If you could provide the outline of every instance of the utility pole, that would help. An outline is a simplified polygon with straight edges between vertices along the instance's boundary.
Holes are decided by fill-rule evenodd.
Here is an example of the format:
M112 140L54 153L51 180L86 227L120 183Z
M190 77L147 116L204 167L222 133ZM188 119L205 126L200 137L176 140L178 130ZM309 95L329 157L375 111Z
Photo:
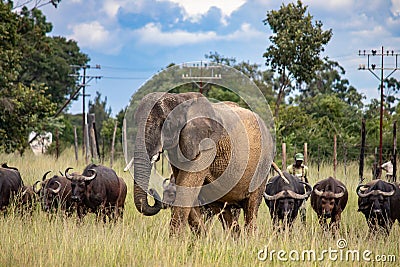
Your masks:
M186 69L190 72L182 74L182 79L185 80L189 80L195 84L199 89L199 93L203 94L203 89L208 85L210 81L215 80L221 80L222 78L220 73L218 73L218 68L219 70L220 66L213 64L204 64L204 68L203 66L203 62L201 60L200 64L194 64L192 67L185 64L183 69ZM198 74L198 70L201 70L199 71L199 76ZM214 73L214 69L216 70Z
M380 124L379 145L379 167L383 164L382 155L382 146L383 140L382 142L383 119L383 114L384 92L383 94L384 86L384 81L392 75L398 68L398 53L394 53L394 50L384 52L384 47L382 46L380 55L377 50L371 50L371 53L364 51L359 50L358 56L367 56L367 69L364 63L359 65L359 70L367 70L371 72L380 82ZM391 67L384 67L384 59L385 55L387 57L392 56L390 57L395 57L395 67L389 68ZM381 56L381 65L378 69L376 64L369 61L376 56ZM384 70L392 71L384 78ZM380 77L373 71L380 70ZM374 177L377 178L379 177Z
M90 65L70 65L70 67L75 68L83 69L83 76L79 76L77 77L82 77L82 83L83 84L79 85L82 89L82 153L84 157L86 154L86 162L88 157L87 156L88 152L86 148L88 144L86 139L88 138L87 120L85 108L86 105L85 100L85 95L86 97L85 91L86 87L91 80L96 79L100 79L103 77L101 76L91 76L86 74L86 69L95 68L93 69L101 69L100 65L96 64L95 67L91 67ZM70 75L73 76L78 76L76 75Z

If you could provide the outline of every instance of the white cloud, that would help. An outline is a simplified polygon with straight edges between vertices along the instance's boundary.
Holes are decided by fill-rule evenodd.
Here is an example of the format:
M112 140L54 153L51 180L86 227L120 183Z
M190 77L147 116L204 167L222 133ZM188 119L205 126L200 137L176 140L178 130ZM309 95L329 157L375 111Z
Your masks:
M118 38L115 39L116 33L112 33L108 31L97 21L93 21L93 22L77 24L69 27L73 33L66 38L72 39L77 41L80 47L89 48L95 50L101 50L106 53L111 54L118 52L121 47L122 46L118 43L113 42Z
M251 26L251 25L247 23L243 23L240 28L240 29L226 36L227 37L222 36L221 39L234 40L250 41L255 39L258 38L267 38L265 33L263 32L258 31Z
M174 3L178 5L182 8L183 12L184 20L189 20L192 22L198 22L204 14L205 15L213 6L221 10L222 16L221 21L225 24L227 18L231 16L231 14L242 6L247 1L245 0L187 0L157 0L160 1L168 1Z
M303 0L304 4L302 5L306 5L310 7L320 7L324 9L332 10L336 10L347 9L352 7L354 3L354 0L322 0L324 1L318 0Z
M394 16L400 16L400 0L391 0L392 4L391 11L392 12Z
M211 41L243 41L247 42L258 38L264 38L265 34L252 28L250 24L246 23L242 24L240 28L236 31L230 34L224 35L217 35L217 33L213 31L201 32L190 32L182 30L178 30L167 32L163 32L160 24L150 23L142 28L134 31L134 33L137 37L140 43L144 44L148 44L164 46L168 47L208 42Z
M124 10L129 12L133 12L137 13L141 12L144 7L146 3L145 0L134 0L136 1L128 0L104 0L103 3L102 10L108 17L112 18L116 18L117 14L118 16L118 11L123 9Z
M376 25L376 26L366 29L358 31L354 31L351 35L354 35L362 40L375 40L385 38L390 38L391 36L391 34L381 25Z
M135 31L139 38L139 41L144 44L157 44L165 46L180 46L180 45L197 43L209 41L217 38L217 34L213 31L193 33L181 30L178 30L170 32L162 32L161 25L153 23L149 23L142 28Z

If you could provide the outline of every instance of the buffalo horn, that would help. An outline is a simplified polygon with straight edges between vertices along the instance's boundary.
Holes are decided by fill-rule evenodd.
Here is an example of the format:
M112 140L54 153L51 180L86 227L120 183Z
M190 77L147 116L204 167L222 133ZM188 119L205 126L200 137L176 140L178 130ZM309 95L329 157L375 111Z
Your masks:
M263 195L265 199L271 201L276 200L280 198L285 196L285 192L287 191L281 191L276 194L272 196L267 194L267 193L264 192Z
M68 173L69 170L74 168L68 167L65 171L64 173L66 178L70 180L74 179L73 178L73 176L70 176Z
M342 190L343 191L339 193L335 193L334 195L334 198L339 198L343 197L344 194L346 190L347 189L343 186L339 185L338 188L339 186Z
M93 175L91 176L83 176L85 181L89 181L94 179L97 175L97 174L96 170L92 169L88 169L93 172Z
M359 189L362 185L359 185L357 188L357 195L362 198L368 197L370 195L381 195L386 197L394 195L395 191L395 187L392 183L391 185L394 190L390 191L391 192L386 192L379 190L373 190L367 193L361 193Z
M309 195L307 192L303 194L299 194L291 190L287 190L288 195L292 198L300 200L306 199Z
M43 175L42 180L43 182L45 180L47 175L49 175L47 174L51 172L52 171L48 171Z
M321 191L316 188L314 188L314 193L318 196L322 197L322 196L324 192L325 191Z
M39 183L41 183L41 181L36 181L33 185L32 187L33 191L37 194L39 194L40 190L41 189L37 190L36 189L37 186L35 186Z
M61 188L61 183L57 181L54 182L58 184L58 187L55 189L50 188L48 189L54 193L54 194L58 194L60 192Z

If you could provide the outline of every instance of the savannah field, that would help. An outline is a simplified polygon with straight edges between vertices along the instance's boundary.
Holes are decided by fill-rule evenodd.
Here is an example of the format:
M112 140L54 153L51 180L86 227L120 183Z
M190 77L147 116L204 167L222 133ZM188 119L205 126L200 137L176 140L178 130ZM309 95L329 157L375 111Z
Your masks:
M349 192L349 202L342 216L342 220L340 233L337 237L323 233L308 200L307 221L305 227L296 219L292 232L278 232L273 228L268 209L263 200L258 215L258 232L252 236L242 235L237 239L232 238L230 234L223 231L220 222L215 219L208 223L206 234L198 237L192 235L188 227L181 237L169 238L169 226L170 210L164 210L152 217L145 217L136 210L133 203L133 180L130 173L123 173L124 159L114 161L114 169L119 176L123 177L128 187L124 218L115 224L105 224L96 221L94 215L87 216L82 223L78 223L76 217L66 218L60 213L52 217L47 216L37 205L31 216L21 216L12 211L6 216L0 216L0 266L283 266L399 266L400 258L400 230L398 221L394 226L389 237L375 236L368 236L368 231L364 216L357 211L357 196L355 192L358 181L358 163L349 164L347 171L348 175L344 176L344 168L339 165L336 177L346 184ZM30 185L41 178L47 170L63 171L68 167L73 167L75 171L81 172L86 165L82 162L75 162L73 150L65 150L57 160L51 156L34 156L28 150L24 156L0 154L0 162L19 168L25 184ZM332 175L333 171L331 166L323 166L318 174L316 166L310 165L310 180L312 185L318 180ZM366 180L371 180L370 171L366 170ZM107 161L104 165L109 166Z

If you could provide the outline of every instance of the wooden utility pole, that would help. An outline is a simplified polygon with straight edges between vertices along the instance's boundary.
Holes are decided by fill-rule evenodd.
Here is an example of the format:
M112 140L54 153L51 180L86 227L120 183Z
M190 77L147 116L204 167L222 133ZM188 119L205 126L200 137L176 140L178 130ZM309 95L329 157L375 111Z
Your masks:
M334 150L333 155L334 159L333 157L334 165L334 178L336 178L337 161L337 138L335 133L334 138Z
M359 181L361 182L363 179L364 166L365 150L366 132L365 124L365 120L363 117L362 121L361 134L361 146L360 150L359 167Z
M304 164L307 165L308 159L308 158L307 143L304 143Z
M287 166L287 162L286 147L286 143L282 143L282 169L285 170L286 170Z
M74 142L75 158L77 162L78 160L78 143L77 130L75 126L74 128Z
M392 156L393 172L393 182L396 182L397 164L397 123L395 120L393 123L393 151Z
M114 153L115 140L116 136L118 122L116 119L113 133L111 148L110 162L110 166L111 168L113 167Z
M85 107L86 105L85 100L85 96L87 96L85 93L86 86L87 86L89 82L93 79L100 79L103 77L101 76L94 76L86 75L86 69L90 69L92 67L89 65L70 65L70 67L74 68L83 69L82 83L79 88L82 88L82 155L87 158L85 159L87 160L88 151L86 151L89 144L87 142L86 144L88 138L87 121ZM95 65L94 69L101 69L100 65ZM73 76L78 76L76 75L70 75Z

